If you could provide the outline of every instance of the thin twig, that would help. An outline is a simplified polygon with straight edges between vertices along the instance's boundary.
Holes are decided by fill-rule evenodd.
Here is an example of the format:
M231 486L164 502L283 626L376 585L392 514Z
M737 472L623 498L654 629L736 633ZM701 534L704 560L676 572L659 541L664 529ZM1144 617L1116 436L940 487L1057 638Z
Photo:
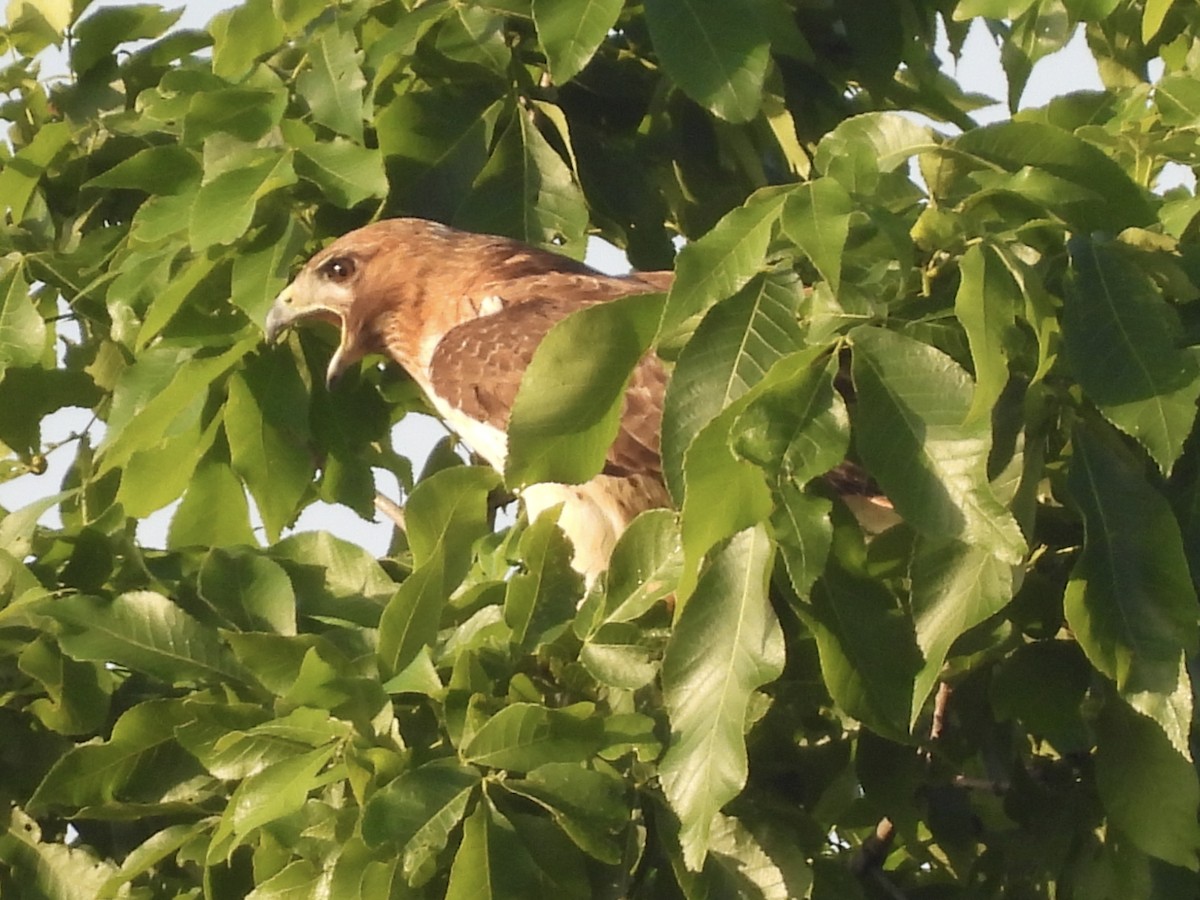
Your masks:
M405 511L403 507L381 493L377 492L374 498L374 505L377 510L393 522L396 527L402 532L407 532Z

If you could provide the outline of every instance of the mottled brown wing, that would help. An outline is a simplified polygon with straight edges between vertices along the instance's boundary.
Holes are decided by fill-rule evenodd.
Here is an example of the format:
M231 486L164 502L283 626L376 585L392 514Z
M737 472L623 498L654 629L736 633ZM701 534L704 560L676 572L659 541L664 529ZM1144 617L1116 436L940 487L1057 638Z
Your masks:
M430 366L430 381L436 393L474 419L505 429L523 375L537 347L554 324L587 303L542 298L527 299L491 315L468 321L450 330L435 349ZM660 477L659 437L666 376L660 361L651 353L640 361L632 376L617 438L607 456L605 472L614 475L647 474Z

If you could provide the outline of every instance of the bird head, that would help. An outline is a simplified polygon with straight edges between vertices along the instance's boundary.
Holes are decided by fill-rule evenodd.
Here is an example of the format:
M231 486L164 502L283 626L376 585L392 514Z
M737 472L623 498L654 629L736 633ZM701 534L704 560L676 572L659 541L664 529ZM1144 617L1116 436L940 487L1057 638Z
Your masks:
M367 261L360 248L344 236L312 257L292 282L279 293L268 313L264 326L267 342L273 342L286 330L298 322L311 320L328 322L340 328L339 346L330 361L326 375L327 386L332 387L347 369L372 350L362 341L361 328L354 327L352 312L357 288Z

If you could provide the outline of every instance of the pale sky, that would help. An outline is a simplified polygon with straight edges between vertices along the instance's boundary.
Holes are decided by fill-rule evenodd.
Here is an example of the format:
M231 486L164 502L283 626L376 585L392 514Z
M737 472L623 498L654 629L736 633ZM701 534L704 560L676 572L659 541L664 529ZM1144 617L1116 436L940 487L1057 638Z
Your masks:
M1066 49L1037 64L1022 101L1022 106L1040 106L1056 95L1076 90L1102 88L1096 69L1080 32ZM378 555L385 553L393 526L388 522L367 523L346 509L316 503L303 513L294 530L325 529ZM1001 98L1006 94L998 51L985 29L977 25L966 42L962 61L956 68L951 60L948 67L965 89ZM73 455L73 444L49 456L49 469L40 476L28 475L0 485L0 506L13 510L57 491ZM399 450L419 463L445 431L433 420L411 415L398 426L393 439ZM89 417L69 408L43 420L43 442L57 442L85 424ZM184 13L178 27L203 28L215 13L236 4L219 0L184 3ZM173 507L166 508L139 523L139 538L150 546L161 546ZM589 263L608 271L626 269L623 259L598 247L589 252ZM975 114L976 121L989 122L1007 118L1007 110L1001 103ZM380 473L378 488L398 500L396 484L391 476ZM45 60L42 74L50 74L58 67L66 68L60 57ZM112 0L96 0L90 7L126 5ZM53 511L45 520L49 524L56 522ZM101 436L93 429L93 442L98 442Z

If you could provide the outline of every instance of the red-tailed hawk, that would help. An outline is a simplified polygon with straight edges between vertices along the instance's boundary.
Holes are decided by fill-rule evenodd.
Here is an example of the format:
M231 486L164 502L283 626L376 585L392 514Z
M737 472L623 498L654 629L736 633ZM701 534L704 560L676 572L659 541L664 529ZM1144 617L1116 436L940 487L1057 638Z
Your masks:
M265 322L268 340L301 319L325 320L341 328L341 338L326 375L331 386L345 370L369 354L385 354L409 372L443 420L474 451L503 473L507 448L506 427L521 378L537 346L554 324L580 308L633 294L665 290L670 285L670 272L641 273L623 277L606 276L579 262L505 238L468 233L423 219L403 218L377 222L343 236L315 255L275 301ZM574 546L574 566L590 583L605 566L616 538L639 512L671 503L662 478L659 441L666 372L652 352L635 368L626 397L619 432L601 473L584 485L536 484L521 491L530 519L561 502L559 524Z

